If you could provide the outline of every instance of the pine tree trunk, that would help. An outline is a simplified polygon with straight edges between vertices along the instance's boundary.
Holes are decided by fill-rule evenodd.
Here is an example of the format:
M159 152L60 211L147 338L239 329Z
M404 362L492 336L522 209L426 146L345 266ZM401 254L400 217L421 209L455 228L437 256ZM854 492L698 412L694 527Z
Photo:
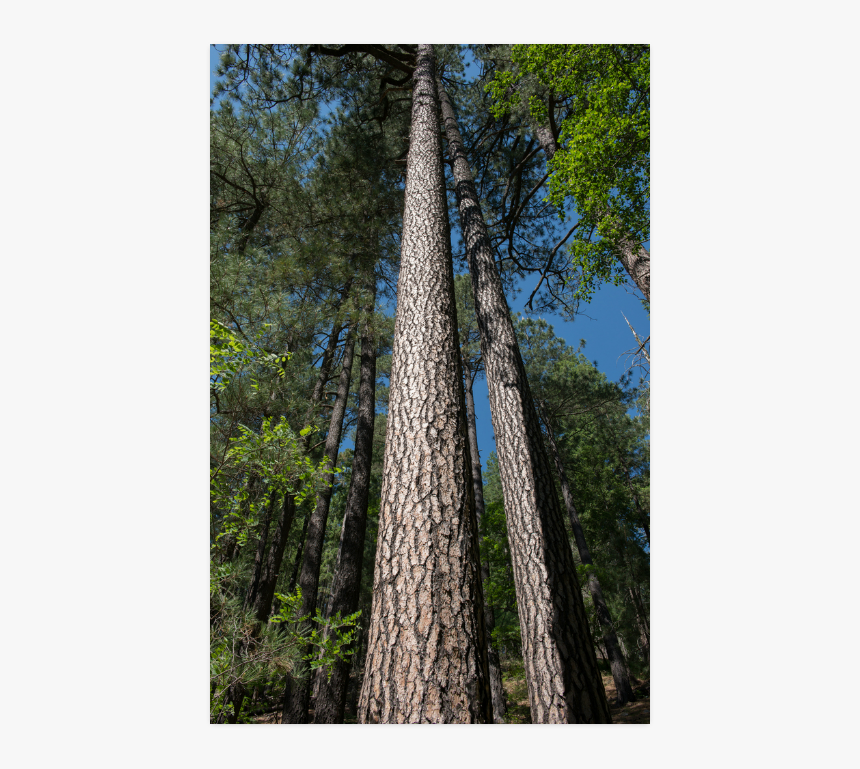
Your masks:
M471 723L492 721L492 716L479 564L479 545L473 498L456 317L452 261L434 83L435 62L432 45L420 45L415 72L397 304L373 598L366 663L358 714L360 723Z
M617 256L630 277L650 303L650 253L639 243L630 238L622 237L619 242L617 250ZM557 149L556 141L549 127L544 125L536 128L535 133L548 161L552 159Z
M288 587L288 594L293 594L297 583L299 571L302 563L302 558L304 550L304 544L306 540L308 527L311 516L310 512L305 515L301 534L299 540L293 567Z
M466 382L465 393L468 433L472 466L472 474L477 524L480 529L485 507L483 494L482 471L476 433L476 418L472 388L474 380L466 365ZM505 723L504 718L506 711L499 656L491 641L491 635L495 625L493 608L488 604L484 591L484 612L486 624L488 659L493 716L494 723ZM481 558L481 574L482 584L485 588L489 581L489 569L486 557Z
M323 354L317 379L313 390L309 407L304 420L304 425L310 425L313 418L316 406L321 401L325 386L329 379L334 356L344 325L342 321L340 312L338 312L333 325L326 348ZM341 304L346 301L354 279L350 277L341 292ZM306 452L312 435L308 434L304 439L304 447Z
M479 326L508 527L532 718L534 723L607 723L611 720L570 549L564 528L563 517L553 486L552 475L509 312L454 113L447 95L439 82L439 91L454 174L461 224L471 272L476 317Z
M642 605L632 587L628 589L632 599L638 627L640 634L640 644L643 650L644 660L646 664L650 664L650 632L646 614Z
M276 528L273 534L262 572L254 606L255 619L262 624L267 621L271 611L276 586L288 537L295 515L295 501L292 495L286 494L283 499L281 514Z
M293 497L288 496L283 499L281 516L271 542L267 542L272 512L275 502L274 497L267 515L261 533L256 554L254 571L246 599L246 605L253 606L257 621L265 622L271 613L275 588L291 526L295 516L295 502ZM324 352L318 376L305 419L305 424L310 424L316 406L321 400L325 385L328 380L335 351L344 325L340 319L336 319L329 337L329 341ZM346 298L352 283L350 278L341 293L342 300ZM310 434L303 438L303 447L307 451ZM269 550L268 559L264 560L267 545ZM288 345L288 352L292 351L292 345Z
M623 456L623 452L616 445L616 453L625 475L626 483L629 490L646 537L646 542L650 545L650 531L648 519L648 514L645 512L640 504L638 496L633 486L629 466Z
M616 689L616 705L622 705L636 700L630 681L626 662L621 652L611 615L602 594L602 590L597 576L590 571L587 583L596 611L603 637L603 642L610 662L610 666ZM550 447L559 477L563 495L581 562L586 565L593 565L593 561L580 523L564 466L559 453L551 423L544 411L544 422Z
M368 286L370 297L364 309L365 319L361 340L361 355L359 393L359 405L351 479L346 501L339 551L327 617L340 614L341 618L357 611L360 593L371 469L375 417L376 347L372 316L375 305L375 277L371 277ZM316 698L314 723L343 723L350 663L349 659L336 662L330 680L321 670L319 674L319 688Z
M259 536L258 545L255 555L254 568L245 600L245 606L253 606L259 589L260 581L262 574L263 563L268 537L271 519L274 513L274 509L277 503L277 496L273 494L266 511Z
M319 577L323 547L332 491L331 485L327 485L319 490L315 509L309 522L299 583L302 594L300 616L312 614L316 608ZM325 445L327 472L332 474L327 477L329 481L333 480L332 470L336 465L350 384L355 340L354 330L350 329L345 346L342 369ZM307 723L311 676L307 675L294 681L288 689L289 695L285 699L282 723ZM314 624L309 620L302 629L309 634ZM310 652L309 646L302 656Z

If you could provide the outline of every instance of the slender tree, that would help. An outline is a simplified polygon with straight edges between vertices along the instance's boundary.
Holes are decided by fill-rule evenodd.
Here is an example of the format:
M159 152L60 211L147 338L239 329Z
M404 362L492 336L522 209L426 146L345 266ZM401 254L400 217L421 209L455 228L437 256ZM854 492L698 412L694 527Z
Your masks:
M332 490L330 485L325 485L319 491L314 511L309 523L304 549L303 563L299 580L302 596L300 615L311 615L316 608L322 550L331 499ZM327 473L333 474L337 458L349 390L354 350L354 328L350 328L343 355L342 368L325 447ZM308 674L288 680L284 697L283 723L306 723L310 692L310 683ZM313 627L309 619L304 628L307 633Z
M350 615L357 610L361 584L372 458L375 411L376 359L377 353L373 316L376 294L375 275L372 274L364 289L369 293L362 324L358 420L356 429L355 446L351 477L341 531L339 551L327 617ZM343 660L336 662L330 677L320 674L320 686L316 698L314 723L343 723L350 662Z
M468 434L472 467L472 480L475 499L476 518L480 529L485 511L481 463L478 445L473 387L477 376L483 369L480 351L480 336L474 316L474 304L471 294L471 286L468 276L458 275L455 280L458 326L465 380L465 396ZM481 577L484 590L484 610L487 632L488 659L494 723L503 723L506 710L499 656L491 637L495 626L494 612L486 592L489 581L489 563L482 547L481 560Z
M616 687L616 704L620 706L636 700L630 681L626 662L620 648L611 615L606 603L598 577L592 569L588 571L587 585L592 598L602 632L602 640L608 656L613 677ZM566 471L557 446L553 424L545 409L541 408L540 413L543 420L549 445L561 483L562 493L581 562L588 566L593 566L593 561L576 508Z
M500 467L516 587L532 718L535 723L611 723L611 719L572 557L564 532L564 521L553 486L552 475L502 285L496 269L484 220L451 103L440 81L439 94L455 179L461 224L469 263Z

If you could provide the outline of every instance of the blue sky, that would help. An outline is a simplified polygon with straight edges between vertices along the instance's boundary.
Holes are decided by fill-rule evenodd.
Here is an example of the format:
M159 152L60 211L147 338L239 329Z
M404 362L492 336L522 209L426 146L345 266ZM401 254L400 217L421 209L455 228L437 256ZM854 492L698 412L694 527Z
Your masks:
M590 361L597 361L598 367L610 380L617 380L629 366L629 358L623 354L637 345L621 313L625 315L641 338L647 337L650 333L650 319L638 299L622 286L603 285L595 294L591 302L583 311L588 315L578 316L572 323L552 314L543 314L539 316L552 325L557 336L562 338L575 349L581 339L585 339L586 345L583 352ZM486 382L483 378L474 384L478 444L484 471L490 451L495 450ZM524 304L539 279L538 274L521 283L522 292L509 303L512 311L525 314Z
M624 353L636 347L636 342L625 321L625 315L640 337L644 338L650 335L650 318L630 285L624 286L603 285L593 296L590 304L583 306L581 315L568 322L557 315L545 314L538 315L553 326L556 334L575 348L582 338L587 342L583 352L590 361L597 361L598 367L611 380L618 380L630 364L630 359ZM478 444L484 471L490 452L495 449L486 381L483 377L474 384ZM512 311L526 314L524 305L540 277L535 273L519 284L519 293L508 301ZM210 95L215 79L212 74L218 63L219 56L214 47L210 45ZM458 215L451 211L452 242L457 243ZM342 448L350 448L353 442L346 439Z

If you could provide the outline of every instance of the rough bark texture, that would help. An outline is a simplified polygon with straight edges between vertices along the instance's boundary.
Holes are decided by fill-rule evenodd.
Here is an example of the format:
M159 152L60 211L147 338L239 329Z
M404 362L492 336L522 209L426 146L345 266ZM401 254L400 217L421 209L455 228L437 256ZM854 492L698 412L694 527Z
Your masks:
M347 494L338 557L327 616L331 617L339 613L341 617L354 613L358 607L361 583L371 471L375 415L376 346L371 317L375 303L375 279L369 281L370 297L365 309L365 319L361 340L361 356L359 390L359 403L351 481ZM320 673L314 719L314 723L343 723L350 661L341 660L335 664L330 679Z
M616 688L616 705L637 701L629 679L629 672L620 648L611 615L602 594L602 590L598 579L594 573L589 573L587 585L595 607L612 673ZM562 492L581 562L587 565L594 565L576 509L566 472L559 453L552 427L544 412L544 421L547 428L547 435L561 484Z
M466 368L466 382L465 393L468 434L472 467L473 488L475 497L476 517L479 529L485 508L484 504L481 461L477 442L475 409L472 389L474 380L470 371ZM484 593L484 613L486 625L489 674L494 723L505 723L506 708L500 666L499 656L491 641L491 635L495 625L493 608L488 603ZM484 587L489 581L489 568L486 558L481 558L481 577Z
M366 664L358 711L360 723L471 723L492 721L475 514L458 342L452 265L434 79L433 46L421 45L415 74L397 307L373 597Z
M611 721L572 556L564 528L563 517L553 486L552 475L514 330L451 103L440 83L439 90L455 181L462 230L468 256L497 449L514 574L531 711L533 723L607 723Z
M324 486L318 493L315 509L310 519L304 549L303 563L299 580L302 596L300 616L314 613L316 606L321 559L332 491L331 486ZM345 346L342 369L325 445L326 469L330 472L336 465L351 378L355 336L351 328ZM306 723L310 694L310 676L306 676L287 685L282 723ZM313 626L309 620L303 629L309 634ZM310 653L308 648L303 654Z
M650 253L637 241L627 238L622 238L619 242L617 250L617 256L630 277L650 303ZM556 141L550 128L546 126L539 126L534 130L538 140L546 155L548 161L552 159L557 149Z

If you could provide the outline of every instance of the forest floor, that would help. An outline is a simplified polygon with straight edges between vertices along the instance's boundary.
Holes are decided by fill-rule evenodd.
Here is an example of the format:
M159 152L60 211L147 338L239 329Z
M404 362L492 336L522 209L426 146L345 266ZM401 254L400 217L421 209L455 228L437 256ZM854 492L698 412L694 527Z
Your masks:
M650 724L650 679L641 680L631 677L631 682L638 700L620 707L615 705L616 690L611 674L603 674L602 677L607 699L610 705L613 724ZM503 686L505 690L508 708L506 716L506 723L515 724L532 724L524 671L521 663L503 667ZM252 723L280 724L280 712L272 712L252 718ZM354 713L347 713L344 723L358 723Z
M619 706L615 705L616 690L612 676L604 673L602 677L607 699L609 703L613 724L650 724L650 679L641 680L630 677L638 701ZM513 724L532 724L525 677L521 667L508 671L503 671L503 684L507 697L508 709L505 722Z

